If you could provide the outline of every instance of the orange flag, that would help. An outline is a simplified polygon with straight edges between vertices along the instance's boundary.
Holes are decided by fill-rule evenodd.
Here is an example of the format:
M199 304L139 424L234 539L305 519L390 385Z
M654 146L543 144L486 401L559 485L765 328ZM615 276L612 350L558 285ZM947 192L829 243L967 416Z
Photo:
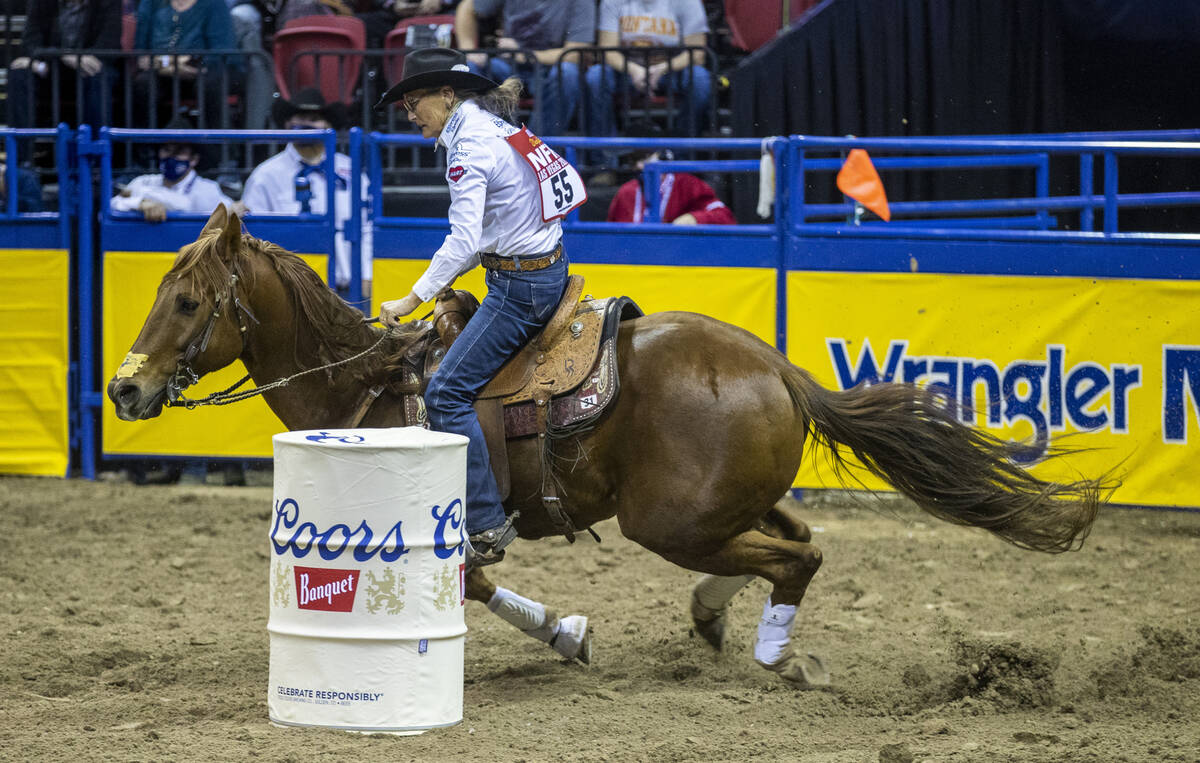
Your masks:
M883 184L867 152L861 149L852 149L837 176L837 187L846 195L854 199L886 221L890 221L890 212Z

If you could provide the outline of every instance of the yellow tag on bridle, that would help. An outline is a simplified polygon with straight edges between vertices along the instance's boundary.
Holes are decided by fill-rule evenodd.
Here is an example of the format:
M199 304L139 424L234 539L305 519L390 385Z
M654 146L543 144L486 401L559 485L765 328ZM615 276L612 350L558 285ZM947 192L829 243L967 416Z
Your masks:
M148 359L148 354L132 353L127 354L124 360L116 373L116 378L128 378L133 376Z

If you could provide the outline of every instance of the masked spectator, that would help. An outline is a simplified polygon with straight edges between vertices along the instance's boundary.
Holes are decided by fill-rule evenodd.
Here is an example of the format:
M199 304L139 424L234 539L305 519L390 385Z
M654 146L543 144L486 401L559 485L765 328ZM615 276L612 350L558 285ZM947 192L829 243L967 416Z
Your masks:
M228 210L233 209L233 202L221 189L218 183L198 176L196 170L200 155L195 145L187 142L161 143L158 148L159 173L142 175L133 179L124 190L110 201L110 209L115 212L140 212L148 222L160 222L166 220L168 212L188 212L210 214L218 204L225 204ZM193 125L183 117L177 117L164 129L173 130L193 129Z

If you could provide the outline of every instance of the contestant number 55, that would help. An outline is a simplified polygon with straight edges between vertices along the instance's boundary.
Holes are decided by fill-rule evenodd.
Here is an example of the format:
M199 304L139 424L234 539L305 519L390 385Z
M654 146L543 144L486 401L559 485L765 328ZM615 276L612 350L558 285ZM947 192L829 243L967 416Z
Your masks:
M551 184L554 196L554 201L556 209L561 209L572 202L574 197L574 191L569 179L567 171L563 171L551 177Z

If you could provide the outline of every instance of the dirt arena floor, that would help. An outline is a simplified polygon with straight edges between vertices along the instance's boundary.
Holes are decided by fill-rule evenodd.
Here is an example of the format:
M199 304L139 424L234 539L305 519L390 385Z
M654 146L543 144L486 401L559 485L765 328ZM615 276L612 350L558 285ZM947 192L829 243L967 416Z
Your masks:
M612 520L597 527L603 541L519 543L492 576L496 582L560 610L591 616L595 652L592 666L570 663L468 602L464 723L413 737L369 737L334 731L273 728L267 721L267 537L271 487L160 486L0 477L0 632L0 760L41 761L467 761L743 761L870 762L933 761L1200 761L1200 515L1106 509L1082 552L1052 557L1016 550L982 533L937 522L898 500L862 504L843 494L811 494L800 507L826 557L798 618L798 642L827 661L835 681L828 691L797 691L752 662L753 638L767 587L756 581L734 600L725 653L717 654L690 631L686 605L694 576L623 540Z

